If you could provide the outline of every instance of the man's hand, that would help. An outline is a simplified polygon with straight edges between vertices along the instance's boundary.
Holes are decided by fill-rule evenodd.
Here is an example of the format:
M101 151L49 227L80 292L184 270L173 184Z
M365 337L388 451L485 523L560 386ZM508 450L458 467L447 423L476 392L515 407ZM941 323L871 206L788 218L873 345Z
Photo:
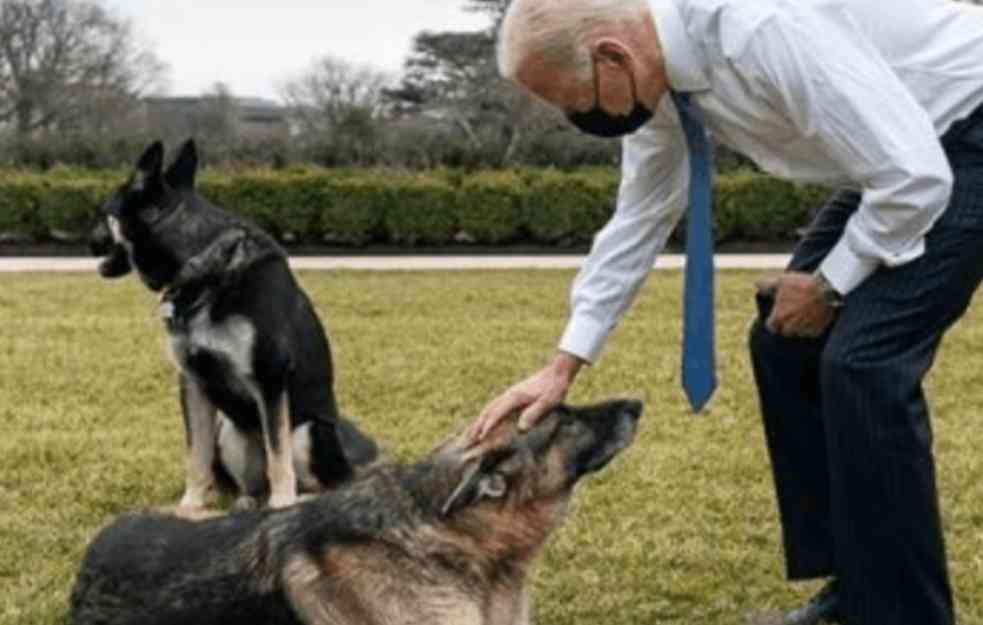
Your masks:
M768 330L781 336L799 338L815 338L820 336L834 320L837 310L822 300L816 278L810 274L795 272L788 272L760 280L757 284L758 292L766 294L774 294L775 302L772 312L765 324Z
M562 402L584 362L574 356L560 352L549 365L525 380L513 386L487 405L473 425L469 428L467 436L472 445L477 444L505 418L517 410L523 410L519 422L519 430L529 430L546 414Z

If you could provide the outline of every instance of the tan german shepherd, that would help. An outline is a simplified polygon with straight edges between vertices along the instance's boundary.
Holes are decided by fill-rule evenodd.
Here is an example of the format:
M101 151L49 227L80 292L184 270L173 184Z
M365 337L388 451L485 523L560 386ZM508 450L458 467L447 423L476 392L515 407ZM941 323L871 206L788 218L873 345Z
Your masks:
M340 489L285 509L246 512L197 521L157 512L122 516L97 536L84 559L71 600L71 620L77 625L209 625L213 624L400 625L528 625L531 614L525 585L534 558L563 517L575 484L585 475L602 468L632 442L643 405L636 401L613 401L595 406L559 408L528 432L518 433L515 421L505 421L479 446L468 449L463 434L448 440L417 464L376 466Z

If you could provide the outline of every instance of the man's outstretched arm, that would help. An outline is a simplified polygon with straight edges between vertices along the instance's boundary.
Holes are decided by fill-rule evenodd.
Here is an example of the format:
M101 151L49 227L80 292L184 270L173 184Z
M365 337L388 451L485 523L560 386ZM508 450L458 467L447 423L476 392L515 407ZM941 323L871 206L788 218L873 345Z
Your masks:
M473 442L479 441L503 419L521 409L520 427L531 428L543 416L562 402L583 366L596 362L610 333L630 306L682 213L688 191L688 165L685 143L675 110L666 99L652 123L624 140L623 173L617 209L610 222L597 235L591 252L574 284L571 295L571 314L556 356L538 372L511 387L487 405L469 431Z

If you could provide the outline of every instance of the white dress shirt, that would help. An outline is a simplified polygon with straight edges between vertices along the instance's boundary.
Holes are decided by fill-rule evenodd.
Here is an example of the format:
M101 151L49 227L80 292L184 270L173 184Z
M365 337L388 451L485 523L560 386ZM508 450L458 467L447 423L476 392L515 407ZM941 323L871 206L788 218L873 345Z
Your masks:
M688 92L702 110L712 139L750 157L765 171L785 179L862 189L864 201L820 269L839 292L848 294L882 266L898 266L918 258L924 252L924 236L949 202L953 176L939 139L953 122L966 117L983 102L983 8L942 0L650 0L672 90ZM688 154L678 115L670 97L663 97L651 122L623 141L623 172L616 213L599 233L571 294L572 314L559 348L593 363L598 358L608 335L629 306L687 205L689 177Z

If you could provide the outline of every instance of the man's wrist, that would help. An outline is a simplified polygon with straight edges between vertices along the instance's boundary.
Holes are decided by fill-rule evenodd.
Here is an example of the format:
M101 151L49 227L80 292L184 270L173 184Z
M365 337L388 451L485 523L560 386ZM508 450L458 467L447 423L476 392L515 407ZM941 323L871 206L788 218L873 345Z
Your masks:
M814 272L813 277L817 285L818 297L820 301L828 306L835 308L839 308L844 305L845 299L843 295L839 293L823 273L821 269L818 269Z
M841 294L845 297L854 290L877 270L880 264L877 260L857 254L851 247L846 237L843 237L826 256L820 265L819 269L828 282Z
M575 355L562 351L558 351L552 362L552 366L556 372L571 382L576 378L585 361Z

